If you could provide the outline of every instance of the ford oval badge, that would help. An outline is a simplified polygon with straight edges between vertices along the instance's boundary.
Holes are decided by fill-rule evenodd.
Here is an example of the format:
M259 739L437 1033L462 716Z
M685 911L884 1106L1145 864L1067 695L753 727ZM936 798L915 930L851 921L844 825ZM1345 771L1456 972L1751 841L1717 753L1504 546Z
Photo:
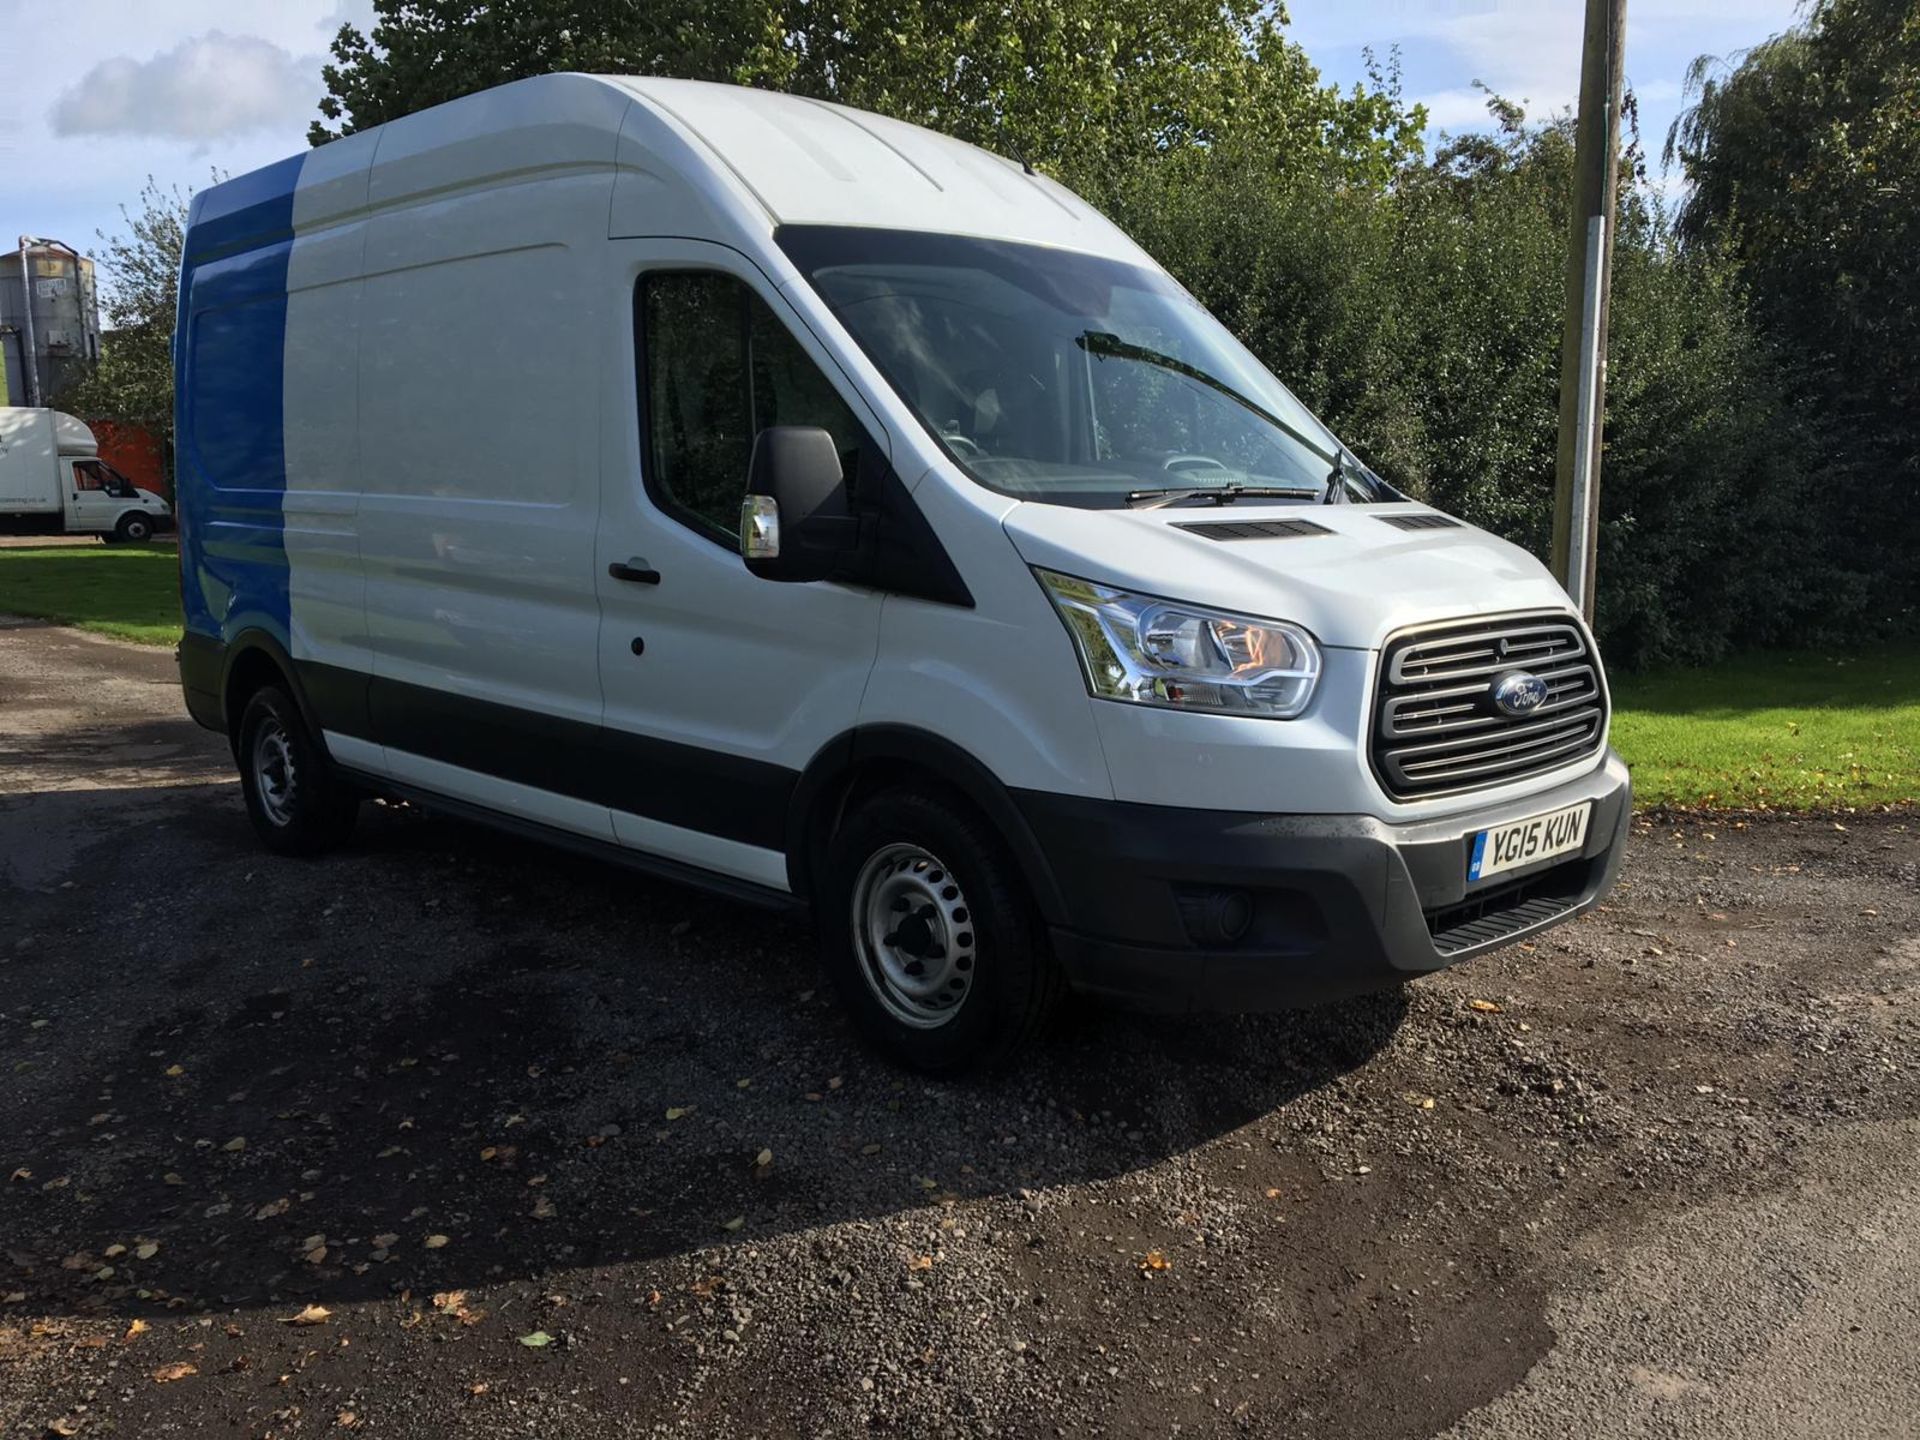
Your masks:
M1548 684L1538 676L1522 671L1511 671L1498 677L1492 687L1492 699L1496 708L1508 716L1523 717L1533 712L1548 698Z

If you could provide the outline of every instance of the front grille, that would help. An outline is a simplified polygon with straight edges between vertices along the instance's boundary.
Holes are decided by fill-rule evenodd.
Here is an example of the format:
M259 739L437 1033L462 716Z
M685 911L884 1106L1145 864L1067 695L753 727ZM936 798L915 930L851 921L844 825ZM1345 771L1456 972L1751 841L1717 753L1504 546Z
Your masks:
M1383 652L1370 749L1375 772L1386 791L1396 799L1414 799L1499 785L1557 768L1598 752L1606 730L1607 701L1594 654L1582 626L1569 615L1547 614L1506 617L1417 629L1390 639ZM1525 716L1509 716L1493 704L1494 686L1510 672L1528 672L1546 683L1546 698Z

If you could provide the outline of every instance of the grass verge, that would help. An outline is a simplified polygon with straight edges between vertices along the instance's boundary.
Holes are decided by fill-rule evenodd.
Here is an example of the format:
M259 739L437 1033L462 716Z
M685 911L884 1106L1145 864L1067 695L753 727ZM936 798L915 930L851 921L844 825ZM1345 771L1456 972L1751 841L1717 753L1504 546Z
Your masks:
M1710 668L1622 677L1615 679L1613 742L1633 769L1637 804L1765 810L1920 804L1920 646L1882 646L1842 657L1786 652L1738 657Z
M0 548L0 612L46 619L141 644L172 645L181 635L177 552L169 545L101 545Z

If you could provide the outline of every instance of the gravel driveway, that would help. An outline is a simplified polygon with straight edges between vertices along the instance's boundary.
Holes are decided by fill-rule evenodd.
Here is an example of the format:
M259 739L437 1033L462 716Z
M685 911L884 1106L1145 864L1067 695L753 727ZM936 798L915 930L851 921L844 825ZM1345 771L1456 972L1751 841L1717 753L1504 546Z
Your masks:
M749 910L402 808L369 807L355 847L318 863L274 859L252 844L222 742L186 721L167 654L18 622L0 633L0 1436L946 1436L1913 1435L1920 1390L1920 836L1911 817L1642 823L1612 904L1571 927L1381 999L1279 1018L1155 1020L1081 1007L1014 1073L954 1084L906 1077L861 1050L815 972L805 931Z

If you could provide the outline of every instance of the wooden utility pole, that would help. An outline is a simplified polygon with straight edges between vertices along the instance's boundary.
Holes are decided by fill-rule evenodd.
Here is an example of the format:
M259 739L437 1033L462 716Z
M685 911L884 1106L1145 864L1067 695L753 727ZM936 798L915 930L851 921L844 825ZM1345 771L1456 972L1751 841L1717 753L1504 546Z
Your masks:
M1627 0L1587 0L1570 227L1551 565L1555 576L1590 620L1593 614L1601 444L1605 404L1608 306L1618 197L1618 160Z

